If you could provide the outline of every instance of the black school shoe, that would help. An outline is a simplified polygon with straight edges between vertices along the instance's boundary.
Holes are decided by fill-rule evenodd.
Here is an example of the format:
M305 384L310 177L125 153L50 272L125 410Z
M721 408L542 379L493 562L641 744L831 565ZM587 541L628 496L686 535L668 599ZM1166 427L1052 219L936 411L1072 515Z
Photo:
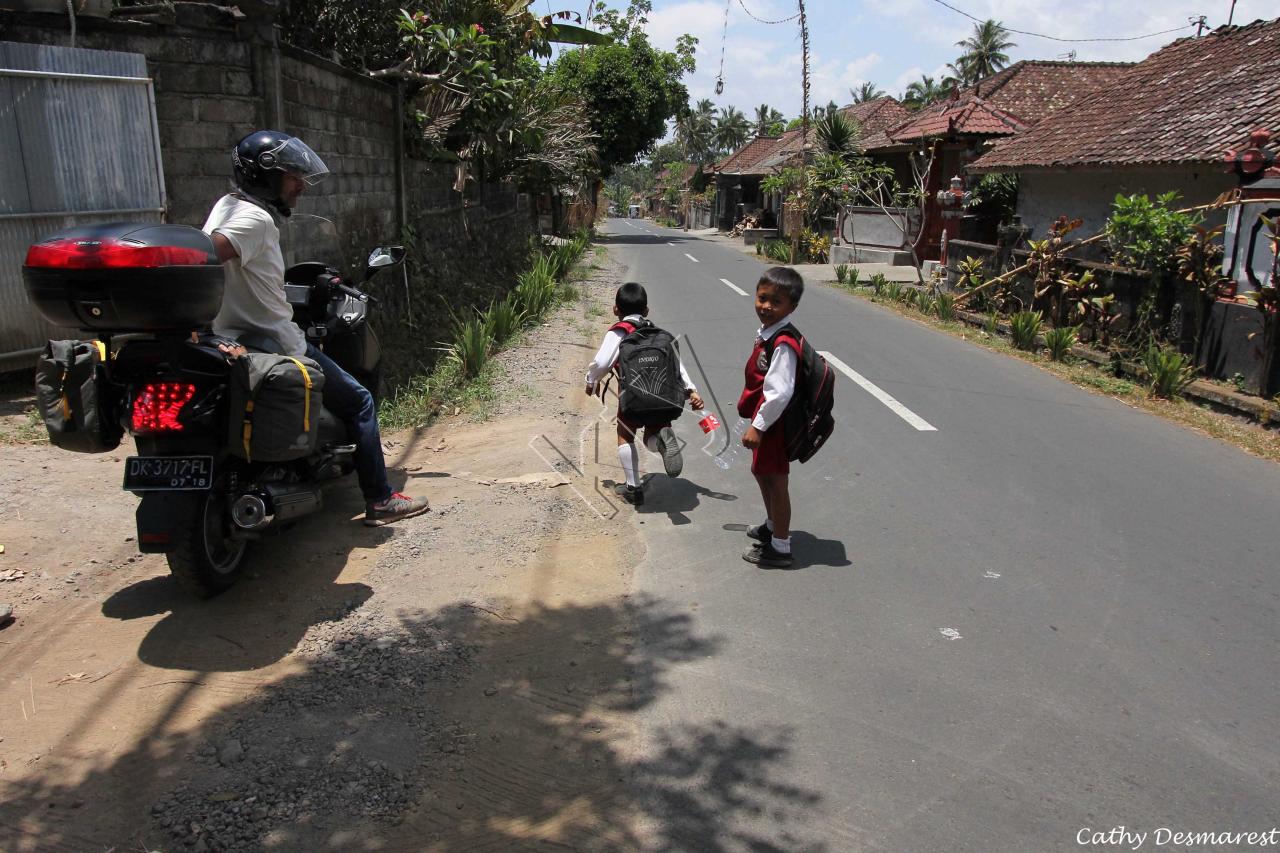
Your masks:
M634 506L641 506L644 502L644 493L642 487L631 486L624 483L615 484L614 490L616 495L624 500L625 502Z
M793 564L793 556L789 554L784 554L774 549L770 543L765 542L752 545L742 556L745 561L767 568L790 568Z
M656 439L659 453L663 459L665 473L672 478L679 476L683 466L683 460L678 440L670 427L659 429Z
M772 538L772 530L763 524L749 527L746 532L748 537L760 543L770 543Z

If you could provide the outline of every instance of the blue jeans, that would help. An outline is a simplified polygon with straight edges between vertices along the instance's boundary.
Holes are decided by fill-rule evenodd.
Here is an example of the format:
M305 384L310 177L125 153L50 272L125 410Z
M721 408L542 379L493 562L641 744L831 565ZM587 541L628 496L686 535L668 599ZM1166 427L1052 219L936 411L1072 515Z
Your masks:
M392 490L387 477L375 405L371 394L353 377L313 345L308 344L306 355L320 365L325 377L323 396L324 405L345 423L356 444L355 459L356 471L363 496L367 502L383 502L391 496Z

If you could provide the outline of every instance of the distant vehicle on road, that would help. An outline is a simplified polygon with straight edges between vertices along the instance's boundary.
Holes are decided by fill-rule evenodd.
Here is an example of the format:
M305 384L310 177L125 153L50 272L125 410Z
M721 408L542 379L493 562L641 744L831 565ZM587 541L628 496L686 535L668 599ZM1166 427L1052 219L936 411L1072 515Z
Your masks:
M641 218L641 207L637 204L629 205L628 214L628 218Z

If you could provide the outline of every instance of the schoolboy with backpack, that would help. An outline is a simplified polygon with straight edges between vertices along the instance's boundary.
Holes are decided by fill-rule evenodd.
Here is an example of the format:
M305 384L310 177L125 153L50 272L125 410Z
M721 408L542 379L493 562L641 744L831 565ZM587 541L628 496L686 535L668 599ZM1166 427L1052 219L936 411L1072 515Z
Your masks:
M742 555L746 561L768 568L790 568L793 562L790 534L789 461L807 462L823 445L834 429L833 408L834 375L831 368L790 321L805 289L801 276L787 266L766 269L756 287L755 310L761 325L745 369L745 387L738 403L738 415L752 420L741 441L752 452L752 470L761 492L766 516L764 523L748 528L748 536L757 541Z
M682 471L683 460L679 444L671 425L683 410L686 397L695 411L705 406L681 362L674 336L649 321L647 293L639 283L627 282L617 290L613 312L618 321L611 325L586 375L586 394L603 396L608 384L606 378L616 369L619 381L617 423L618 455L626 480L615 487L615 492L628 503L638 506L644 503L644 494L641 486L635 437L638 430L644 428L646 448L661 456L667 476L676 477Z

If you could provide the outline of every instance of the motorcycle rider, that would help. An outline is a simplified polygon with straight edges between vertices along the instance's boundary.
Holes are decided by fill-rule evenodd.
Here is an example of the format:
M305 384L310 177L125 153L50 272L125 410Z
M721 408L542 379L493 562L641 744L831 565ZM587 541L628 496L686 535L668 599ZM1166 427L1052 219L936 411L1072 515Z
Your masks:
M430 508L426 498L414 498L394 491L388 482L374 401L368 390L308 340L295 322L283 288L285 270L279 229L307 187L317 183L330 173L321 158L302 140L280 131L260 130L243 137L231 152L236 190L222 197L214 206L202 229L211 239L225 271L225 292L221 308L213 323L214 333L283 355L305 355L319 364L325 376L323 404L344 421L356 442L355 467L366 504L365 525L377 526L424 513Z

